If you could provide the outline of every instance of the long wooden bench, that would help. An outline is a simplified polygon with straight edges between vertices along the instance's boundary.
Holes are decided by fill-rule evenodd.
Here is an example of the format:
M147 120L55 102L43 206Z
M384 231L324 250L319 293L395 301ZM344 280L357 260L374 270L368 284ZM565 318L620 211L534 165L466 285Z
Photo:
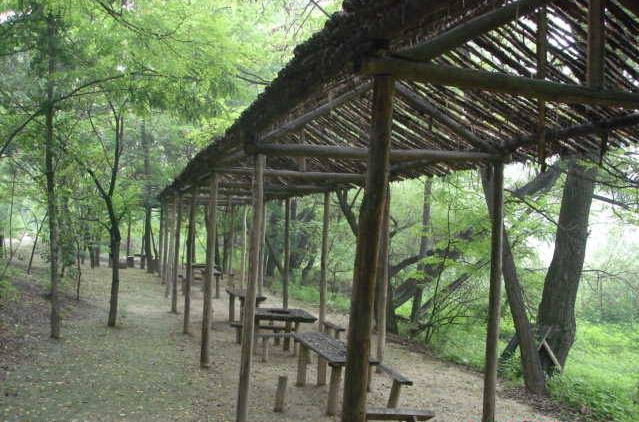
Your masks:
M260 333L256 335L256 339L262 339L262 362L267 362L269 354L269 339L274 339L277 341L281 339L293 338L295 334L293 333L286 333L275 332L271 333ZM266 327L272 327L271 325Z
M236 329L236 343L241 345L242 326L244 325L240 322L232 322L228 325ZM281 331L285 330L285 327L276 325L260 325L255 327L256 329L261 330L268 330L272 331L276 334ZM284 338L289 338L293 336L285 336ZM277 336L272 337L276 338Z
M333 335L333 337L339 340L340 339L340 335L341 333L346 331L346 329L336 324L332 323L328 321L324 321L323 324L323 332L329 335Z
M435 416L433 412L425 410L411 409L372 408L367 410L366 420L385 421L403 421L407 422L426 421L431 419Z
M392 409L397 408L399 400L401 390L402 386L412 386L413 382L409 379L386 365L380 364L377 368L380 372L384 373L390 377L393 381L387 405L387 407Z

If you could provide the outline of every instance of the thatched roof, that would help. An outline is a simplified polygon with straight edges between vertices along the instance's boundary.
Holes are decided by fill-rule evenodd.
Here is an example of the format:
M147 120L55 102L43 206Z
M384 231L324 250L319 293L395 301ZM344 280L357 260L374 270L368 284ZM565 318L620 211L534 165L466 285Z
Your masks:
M295 49L295 56L256 100L248 107L223 136L198 153L163 194L205 185L215 166L252 167L253 157L245 152L245 144L266 142L367 147L372 92L358 68L363 59L375 55L392 56L403 49L431 39L510 2L491 0L432 1L428 0L345 0L342 11L330 17L323 29ZM515 160L537 159L539 135L539 100L514 95L412 82L397 81L391 148L460 151L511 151ZM637 110L547 102L545 123L546 157L555 154L598 154L601 148L615 148L639 141ZM433 59L430 63L497 72L531 78L537 77L536 16L534 12L487 32ZM547 4L547 52L546 81L569 84L583 84L586 78L588 4L586 0L534 2ZM609 0L606 7L605 90L639 92L639 3L635 0ZM480 162L430 162L392 167L391 180L429 175L443 175L458 169L472 168ZM365 173L366 161L308 158L305 165L308 172ZM355 89L359 93L299 128L280 137L266 135ZM298 161L289 157L267 157L267 169L298 170ZM250 175L223 174L221 182L250 183ZM600 133L592 134L592 123L600 122L600 129L621 128L610 132L604 144ZM340 185L315 181L312 185L333 190ZM291 179L281 178L276 183L287 185Z

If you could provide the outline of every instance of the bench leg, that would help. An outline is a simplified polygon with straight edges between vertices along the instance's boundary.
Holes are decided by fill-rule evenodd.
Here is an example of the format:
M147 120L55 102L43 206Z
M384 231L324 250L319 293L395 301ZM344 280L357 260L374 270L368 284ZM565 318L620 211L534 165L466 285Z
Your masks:
M341 332L337 330L335 330L335 339L339 340L340 338Z
M220 278L221 277L217 276L215 278L215 298L218 299L220 298Z
M281 342L279 337L275 337L274 340L274 344L275 346L279 346ZM277 334L281 333L280 332L280 329L274 329L274 333Z
M318 364L317 371L317 386L321 386L326 385L327 365L327 364L326 360L319 356L318 355L317 364Z
M296 386L305 386L306 384L307 369L309 353L308 349L302 345L300 345L300 351L298 360L298 364L297 379Z
M268 360L269 350L268 338L264 337L262 340L262 357L261 361L265 364Z
M399 400L399 398L401 390L401 385L398 381L393 381L393 382L387 405L388 408L397 408Z
M243 327L239 326L235 326L237 327L234 327L236 331L236 342L237 344L241 344L241 335L242 337L241 330L242 332L241 328Z
M293 346L293 355L296 356L297 356L298 348L298 346L300 346L296 341ZM293 332L296 333L299 331L300 322L295 322L294 325ZM310 356L309 354L309 358L310 360Z
M338 401L339 388L341 383L342 373L342 366L331 366L331 372L329 388L326 414L329 416L333 416L337 413Z
M373 366L369 365L368 367L367 378L367 392L371 392L372 374L372 372Z
M290 338L285 338L283 342L283 350L285 351L289 351L290 349ZM287 333L291 333L291 324L290 322L286 322L285 325L285 332Z
M235 318L235 297L232 295L230 295L229 298L229 322L234 322Z

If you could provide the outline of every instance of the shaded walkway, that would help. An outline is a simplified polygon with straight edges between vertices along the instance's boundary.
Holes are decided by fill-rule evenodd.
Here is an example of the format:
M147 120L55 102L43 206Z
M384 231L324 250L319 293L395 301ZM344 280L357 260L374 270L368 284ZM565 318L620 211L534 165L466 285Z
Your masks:
M35 354L38 358L11 374L5 384L0 416L7 421L51 421L55 420L122 421L225 421L234 419L240 348L234 342L234 333L226 323L228 301L225 295L214 301L214 328L211 339L211 368L207 373L199 369L199 324L201 317L201 291L197 284L193 290L193 332L198 334L191 337L181 334L182 318L168 313L169 306L158 278L137 269L123 271L121 289L121 316L119 328L108 330L105 326L110 269L85 270L85 289L94 307L88 307L83 316L65 323L63 342L42 341ZM479 421L481 410L481 378L477 375L391 344L387 350L387 362L414 380L415 386L404 389L400 403L406 406L430 408L436 412L438 422ZM315 365L309 365L309 385L302 388L294 387L296 360L273 347L269 364L261 364L257 358L254 366L249 415L253 422L289 421L293 422L337 420L323 416L328 387L314 387ZM531 408L509 399L499 399L498 420L510 422L557 420L536 414ZM272 412L277 375L289 375L286 413L280 416ZM390 380L375 376L369 402L373 405L385 405L390 388ZM329 314L329 320L346 324L345 316ZM318 310L292 300L293 307L303 307L316 314ZM270 304L280 305L276 297Z

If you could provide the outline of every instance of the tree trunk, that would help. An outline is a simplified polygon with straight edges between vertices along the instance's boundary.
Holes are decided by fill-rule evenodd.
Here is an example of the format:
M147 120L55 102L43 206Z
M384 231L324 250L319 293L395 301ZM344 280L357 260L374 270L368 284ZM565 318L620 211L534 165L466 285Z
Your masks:
M59 249L59 235L57 202L55 182L55 164L54 129L55 108L53 103L54 91L53 76L56 64L54 40L56 29L55 19L50 13L47 17L48 65L47 102L45 121L46 134L45 145L45 168L47 195L47 202L49 218L49 238L50 249L49 253L51 290L51 316L50 321L52 338L56 339L60 338L60 316L59 287L60 277L58 269Z
M116 220L112 220L110 230L110 243L111 255L113 260L112 271L112 275L108 321L107 325L110 327L115 327L117 319L118 305L119 281L119 267L120 247L121 237L119 227L119 222Z
M593 165L584 165L573 159L569 162L568 171L559 216L553 257L546 277L537 319L539 326L554 328L547 341L561 365L564 366L575 337L576 326L574 308L586 251L589 214L594 191L594 181L597 171ZM549 357L543 354L541 362L546 372L551 372L553 364Z
M423 205L422 220L422 229L420 241L420 259L423 259L428 251L431 235L430 210L432 181L429 176L424 183ZM421 305L423 293L423 285L426 281L426 266L420 262L417 267L418 272L422 278L416 284L415 292L414 292L410 318L411 323L416 322Z
M39 238L40 233L43 227L48 215L48 211L47 211L44 216L37 229L29 260L27 268L27 274L30 274L32 269L32 265Z

